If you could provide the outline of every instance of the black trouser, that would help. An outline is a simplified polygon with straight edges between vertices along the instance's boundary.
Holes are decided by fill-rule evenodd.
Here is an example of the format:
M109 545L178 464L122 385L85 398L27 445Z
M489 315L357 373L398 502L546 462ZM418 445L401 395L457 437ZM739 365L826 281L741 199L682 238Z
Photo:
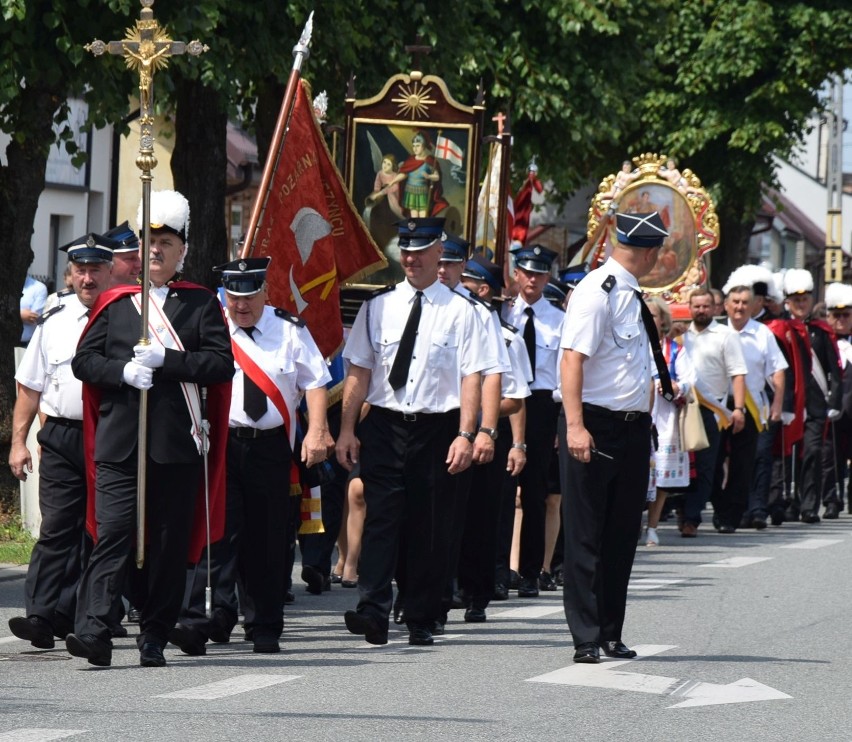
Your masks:
M845 415L834 423L829 421L822 451L822 499L823 505L833 504L842 507L844 498L841 490L843 483L852 445L852 436L850 432L852 428L852 422ZM839 478L840 485L836 484Z
M758 436L757 427L751 414L746 413L744 425L741 431L734 434L731 426L722 431L719 451L716 462L712 502L716 524L737 527L748 508L748 502L752 483ZM726 456L728 461L727 478L723 489L722 484L724 478L723 467Z
M650 415L640 412L631 422L621 419L584 404L583 413L585 426L591 435L597 449L611 456L612 460L593 456L588 464L568 456L566 492L563 498L564 558L563 566L565 615L575 644L620 640L626 608L627 593L647 491L650 459Z
M511 576L510 561L516 509L515 505L518 485L518 477L511 475L504 470L500 475L496 495L498 499L498 517L495 570L495 582L509 587ZM499 436L505 440L510 440L512 435L511 427L508 418L501 418L498 424Z
M759 518L766 519L769 513L769 494L772 478L773 457L772 452L774 442L782 423L769 421L765 429L758 434L755 452L755 460L747 513L750 519Z
M142 570L133 569L129 572L133 604L141 611L139 644L152 641L164 647L169 632L178 619L185 591L187 559L199 479L202 475L202 462L200 456L197 464L160 464L149 459L147 469L145 562ZM98 462L96 473L96 517L98 525L98 538L80 583L74 633L95 635L106 642L110 640L110 626L115 604L122 592L128 561L132 555L136 531L137 455L135 451L125 461L118 463Z
M560 407L552 398L552 391L536 390L526 401L526 427L527 463L519 477L523 515L520 539L519 572L522 578L536 582L541 571L544 557L544 543L549 474L551 458L553 456L558 414Z
M459 587L465 594L472 608L486 609L494 593L498 524L500 516L500 503L501 485L505 474L508 455L512 443L511 434L503 436L502 431L495 443L494 459L488 464L471 466L473 472L466 508L462 518L463 528L457 573Z
M72 625L75 612L76 592L82 569L84 534L87 497L86 471L84 462L82 421L76 421L48 418L37 437L41 450L39 465L39 504L41 515L39 538L33 549L25 583L25 602L27 615L40 617L52 624Z
M392 605L392 582L395 575L404 603L407 623L427 625L440 618L441 597L447 572L454 508L455 478L447 472L447 452L458 431L459 411L430 415L418 414L415 421L405 422L400 414L374 406L358 428L361 445L361 477L363 481L366 512L359 566L359 611L386 625Z
M822 445L824 438L826 419L822 418L808 418L804 424L804 436L801 449L802 453L800 461L796 466L797 484L792 493L788 508L794 514L810 512L818 513L820 506L822 479Z

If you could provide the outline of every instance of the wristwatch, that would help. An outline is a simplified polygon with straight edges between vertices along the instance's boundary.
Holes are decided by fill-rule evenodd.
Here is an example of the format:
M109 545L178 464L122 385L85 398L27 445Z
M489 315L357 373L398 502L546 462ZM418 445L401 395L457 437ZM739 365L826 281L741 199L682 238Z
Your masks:
M478 432L487 434L492 440L492 441L496 441L498 437L498 430L495 428L480 426Z
M520 450L524 452L525 454L527 451L527 445L524 443L513 442L511 446L511 448Z
M473 444L475 437L474 433L466 431L459 430L456 437L462 437Z
M744 415L746 412L746 408L744 407L735 407L734 410L742 412Z

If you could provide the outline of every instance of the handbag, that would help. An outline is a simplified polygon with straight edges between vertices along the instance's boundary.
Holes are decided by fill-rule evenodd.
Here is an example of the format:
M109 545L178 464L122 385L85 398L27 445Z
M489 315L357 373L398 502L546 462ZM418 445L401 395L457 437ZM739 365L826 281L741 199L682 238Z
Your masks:
M685 398L685 404L679 409L679 428L682 450L691 452L703 450L709 447L709 443L700 408L700 404L695 393L691 387Z

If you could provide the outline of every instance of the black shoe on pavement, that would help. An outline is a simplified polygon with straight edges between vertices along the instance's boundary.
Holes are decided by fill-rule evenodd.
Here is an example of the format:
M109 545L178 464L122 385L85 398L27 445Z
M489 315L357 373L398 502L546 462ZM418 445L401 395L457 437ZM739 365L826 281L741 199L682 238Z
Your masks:
M109 626L111 637L114 638L126 638L128 635L128 631L126 627L119 623L115 624Z
M344 618L347 629L350 633L357 635L363 635L368 643L376 645L383 645L388 643L388 633L387 628L382 628L376 619L353 610L349 610L344 613Z
M254 645L253 650L254 653L260 653L271 654L280 652L280 646L278 638L271 632L256 632L253 641Z
M140 666L145 667L166 667L166 662L164 656L162 647L156 642L145 642L140 649Z
M285 593L285 601L284 599L285 604L293 604L295 601L295 595L293 591L288 589Z
M838 519L840 510L839 505L833 502L827 504L822 517L827 520L831 520Z
M508 589L505 584L499 582L495 584L494 593L492 599L496 601L503 601L508 600L509 595L508 593Z
M799 513L798 509L794 508L788 508L784 513L784 520L787 522L795 522L799 521Z
M481 623L487 620L486 612L484 609L471 607L471 608L466 609L464 616L464 621L470 623Z
M307 584L306 591L315 595L320 595L324 590L326 580L327 578L330 587L330 578L324 577L318 569L310 565L304 565L301 572L301 579Z
M128 608L126 619L128 623L139 623L141 614L140 610L132 606Z
M816 512L810 511L803 511L801 514L801 521L804 523L811 524L820 523L820 516Z
M622 659L631 659L637 656L637 652L629 648L622 641L606 641L601 645L605 655L611 658Z
M395 624L399 625L403 625L405 623L404 610L404 606L398 601L393 604L393 620Z
M519 586L521 582L521 577L519 573L515 570L511 570L510 573L509 586L508 586L510 590L516 590Z
M592 664L598 664L600 661L600 650L598 644L594 642L582 643L576 646L573 661L577 663Z
M32 646L42 649L50 649L54 648L55 644L53 628L48 621L38 616L30 616L28 617L18 616L9 619L8 624L11 631L16 637L30 642Z
M431 632L427 627L417 624L408 624L409 634L409 645L414 646L430 646L434 644L433 634Z
M762 530L767 528L767 521L765 517L761 516L755 516L751 522L751 527L757 530Z
M733 525L725 523L720 523L717 529L719 533L724 534L732 534L736 532L736 528Z
M94 635L89 634L76 635L72 633L67 635L66 640L66 646L67 650L71 655L82 658L87 659L90 664L97 666L110 666L111 662L112 647L110 643L105 641Z
M209 623L208 632L208 637L211 642L216 643L229 643L234 624L222 610L214 610Z
M177 647L185 654L192 656L201 656L206 654L206 640L201 631L185 624L178 623L168 634L168 641Z
M518 597L522 598L539 597L539 590L537 585L537 581L524 578L518 587Z
M538 579L538 586L541 591L556 591L558 588L554 578L550 572L542 571Z
M434 636L443 636L445 632L445 622L438 620L434 620L429 627L430 633Z

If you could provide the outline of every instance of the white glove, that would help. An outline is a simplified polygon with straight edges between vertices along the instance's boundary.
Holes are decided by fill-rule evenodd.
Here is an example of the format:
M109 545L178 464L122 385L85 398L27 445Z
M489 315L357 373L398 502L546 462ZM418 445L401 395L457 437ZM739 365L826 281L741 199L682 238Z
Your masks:
M152 343L147 345L139 344L133 347L134 353L134 362L151 369L160 368L164 365L165 351L165 347L159 343Z
M781 421L784 426L788 426L794 422L796 418L795 413L791 412L781 412Z
M124 366L123 373L123 381L127 384L141 390L149 390L153 385L153 369L139 364L134 361L130 361Z
M840 410L832 409L828 409L827 416L830 421L833 421L840 417L841 413L842 414Z

